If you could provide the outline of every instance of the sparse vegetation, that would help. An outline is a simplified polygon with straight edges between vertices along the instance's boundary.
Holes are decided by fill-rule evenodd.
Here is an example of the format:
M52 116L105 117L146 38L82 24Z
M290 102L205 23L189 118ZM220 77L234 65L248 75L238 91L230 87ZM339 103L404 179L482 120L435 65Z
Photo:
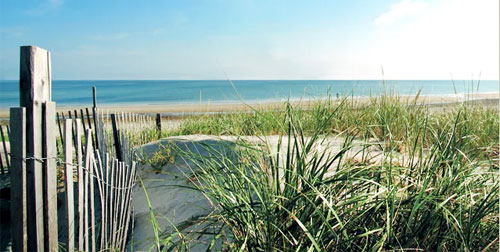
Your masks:
M173 152L173 148L176 148L171 144L167 143L166 145L160 145L158 150L149 156L143 154L139 155L139 158L138 158L141 163L149 165L154 171L159 172L160 172L162 167L168 164L173 164L175 161L175 156Z

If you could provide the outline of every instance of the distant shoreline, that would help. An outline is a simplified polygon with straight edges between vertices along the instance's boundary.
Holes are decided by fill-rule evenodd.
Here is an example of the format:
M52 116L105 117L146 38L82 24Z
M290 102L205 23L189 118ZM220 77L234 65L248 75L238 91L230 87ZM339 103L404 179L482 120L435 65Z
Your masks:
M262 109L269 108L273 108L281 105L284 101L244 102L224 103L211 103L207 102L192 104L179 104L137 105L133 104L113 105L100 105L98 102L98 108L111 111L120 112L127 112L147 114L150 113L160 113L166 116L179 116L193 114L201 114L219 112L224 112L245 111L254 108ZM434 106L438 106L466 101L475 101L482 102L486 104L498 104L499 93L483 93L467 95L462 94L452 95L424 95L419 97L419 101L425 104ZM63 112L72 111L91 106L58 106L56 111ZM290 102L296 105L306 105L322 99L295 99ZM4 120L9 118L9 108L0 108L0 118ZM371 97L352 97L356 102L367 102ZM400 95L401 99L413 99L415 95Z

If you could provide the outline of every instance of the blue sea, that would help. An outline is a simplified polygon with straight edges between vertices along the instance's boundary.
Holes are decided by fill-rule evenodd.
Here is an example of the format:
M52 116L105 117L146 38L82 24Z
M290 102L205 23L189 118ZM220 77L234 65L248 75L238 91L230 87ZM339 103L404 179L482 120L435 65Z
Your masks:
M271 101L322 98L329 96L333 97L342 96L375 96L387 93L396 93L400 95L415 95L420 89L422 95L448 96L458 94L486 93L499 92L499 81L441 80L391 80L387 81L377 80L233 80L232 84L227 80L54 80L52 84L52 99L60 106L88 106L92 104L92 87L96 85L98 105L153 105L170 104L231 103L244 101L248 103L255 103ZM5 81L0 81L0 108L19 106L19 81Z

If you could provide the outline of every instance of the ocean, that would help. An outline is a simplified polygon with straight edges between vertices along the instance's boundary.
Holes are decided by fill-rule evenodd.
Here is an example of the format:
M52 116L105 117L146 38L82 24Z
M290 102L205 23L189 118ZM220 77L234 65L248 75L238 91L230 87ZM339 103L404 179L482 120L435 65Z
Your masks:
M242 100L248 103L254 103L274 101L323 98L329 96L333 97L342 96L375 96L387 93L395 93L401 95L415 95L420 89L422 95L447 96L458 94L486 93L499 92L499 81L444 80L391 80L387 81L375 80L235 80L231 82L227 80L53 80L52 85L52 99L60 106L88 106L92 104L92 86L96 86L97 92L97 101L99 105L153 105L215 103L238 103ZM0 84L0 108L5 108L19 106L19 82L3 80Z

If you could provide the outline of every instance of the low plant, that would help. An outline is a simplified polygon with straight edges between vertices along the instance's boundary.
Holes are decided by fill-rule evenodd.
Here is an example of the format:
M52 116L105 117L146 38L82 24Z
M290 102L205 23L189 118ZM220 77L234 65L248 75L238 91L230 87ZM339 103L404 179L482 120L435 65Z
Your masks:
M162 167L166 165L175 163L175 155L174 151L175 147L171 142L164 144L159 143L157 150L151 154L140 153L138 156L138 160L143 164L149 165L154 171L159 172L161 171Z

